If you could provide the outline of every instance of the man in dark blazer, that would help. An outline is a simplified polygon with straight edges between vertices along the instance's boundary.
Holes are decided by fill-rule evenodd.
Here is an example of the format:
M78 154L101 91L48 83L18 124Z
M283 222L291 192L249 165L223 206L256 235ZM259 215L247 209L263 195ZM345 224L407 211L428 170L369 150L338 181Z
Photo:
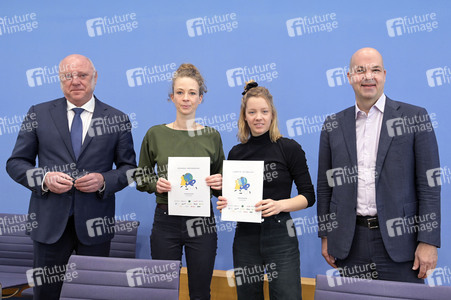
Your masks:
M51 101L32 106L24 120L23 128L34 128L20 131L13 152L7 163L7 172L16 181L32 191L28 213L36 214L37 227L29 233L34 242L34 269L26 273L29 280L34 280L34 299L59 299L62 283L54 274L64 274L69 257L73 251L80 255L109 256L110 242L114 234L115 193L127 186L127 170L137 167L131 131L131 124L126 114L98 100L93 94L97 79L97 73L91 61L82 55L69 55L60 62L60 80L62 90L65 97ZM36 156L39 160L36 168Z
M356 104L326 119L320 140L317 192L318 202L319 235L322 240L322 254L330 266L337 268L342 276L358 276L362 278L414 282L422 282L428 271L435 268L437 260L437 249L440 245L440 169L437 142L429 115L424 108L389 99L384 93L386 73L381 55L374 48L362 48L352 55L348 77L355 93Z

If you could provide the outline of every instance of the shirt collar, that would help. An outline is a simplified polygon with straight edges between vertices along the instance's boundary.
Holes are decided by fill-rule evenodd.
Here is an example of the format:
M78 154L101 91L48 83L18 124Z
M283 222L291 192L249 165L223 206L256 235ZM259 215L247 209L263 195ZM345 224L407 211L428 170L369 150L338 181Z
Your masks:
M373 106L374 107L375 107L382 113L384 113L384 110L386 101L386 97L384 93L383 93ZM359 112L364 113L358 106L356 101L355 106L355 118L357 119Z
M87 111L91 113L95 112L94 111L95 105L95 103L94 94L88 102L87 102L82 106L80 107ZM67 105L67 111L73 110L71 109L78 107L66 99Z

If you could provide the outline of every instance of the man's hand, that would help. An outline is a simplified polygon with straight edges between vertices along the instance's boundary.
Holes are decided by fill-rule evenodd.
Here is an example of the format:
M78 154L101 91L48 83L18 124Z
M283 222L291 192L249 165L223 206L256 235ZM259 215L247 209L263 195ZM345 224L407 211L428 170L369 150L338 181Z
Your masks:
M327 239L327 237L321 238L322 248L322 255L325 259L328 264L334 268L337 268L337 266L335 263L335 258L328 254Z
M432 245L420 242L417 247L415 254L415 258L414 263L412 269L415 270L419 270L418 278L425 279L427 276L428 270L432 270L436 267L438 256L436 247Z
M52 192L57 194L61 194L66 192L72 189L73 184L72 177L64 173L60 172L49 172L45 174L45 179L44 186L47 188Z
M99 191L104 185L104 178L102 174L98 173L90 173L76 180L74 184L75 188L80 191L86 193L90 193Z

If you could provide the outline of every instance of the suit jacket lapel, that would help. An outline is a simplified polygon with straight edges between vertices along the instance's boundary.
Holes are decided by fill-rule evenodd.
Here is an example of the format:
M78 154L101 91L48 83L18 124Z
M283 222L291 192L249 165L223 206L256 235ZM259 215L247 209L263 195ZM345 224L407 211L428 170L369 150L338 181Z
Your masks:
M95 97L95 106L93 114L91 121L91 123L88 128L88 131L86 135L80 151L80 157L96 135L96 133L92 125L94 121L95 122L99 120L104 120L108 115L108 111L106 106L100 101Z
M350 158L352 166L347 166L351 168L357 166L357 162L356 139L356 132L355 111L355 107L351 107L344 111L342 131L344 139Z
M71 155L75 161L75 154L74 154L70 135L67 116L67 106L65 98L61 98L58 102L54 104L54 105L50 110L50 114L55 125L68 151Z
M387 97L386 101L382 123L377 154L376 163L376 171L375 169L376 178L375 182L376 186L380 177L382 167L393 137L388 136L387 123L388 120L401 117L403 115L398 111L399 105Z

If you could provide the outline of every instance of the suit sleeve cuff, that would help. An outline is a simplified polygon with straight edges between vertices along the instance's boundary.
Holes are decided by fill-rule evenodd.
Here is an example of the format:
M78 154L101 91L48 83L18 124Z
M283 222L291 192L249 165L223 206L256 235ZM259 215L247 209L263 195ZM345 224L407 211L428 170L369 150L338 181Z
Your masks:
M101 187L98 191L99 193L103 193L105 190L106 186L106 182L104 181L102 188Z
M49 188L45 186L45 180L48 173L48 171L44 176L42 180L41 189L43 194L47 193L48 191L49 193Z

